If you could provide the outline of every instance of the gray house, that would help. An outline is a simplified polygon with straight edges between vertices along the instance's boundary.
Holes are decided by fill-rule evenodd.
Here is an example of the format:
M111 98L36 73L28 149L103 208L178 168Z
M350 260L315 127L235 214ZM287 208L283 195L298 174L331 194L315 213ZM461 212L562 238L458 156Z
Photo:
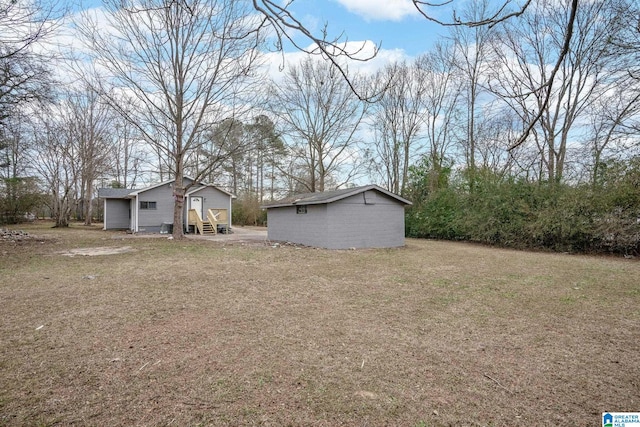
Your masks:
M126 229L136 232L160 232L164 225L173 223L174 198L173 193L174 179L141 189L122 189L100 188L97 195L104 200L104 229ZM188 230L189 211L194 210L202 217L206 217L206 213L209 209L213 209L226 211L227 217L231 219L232 200L235 196L213 185L197 182L186 192L184 207L184 228ZM185 185L193 183L193 179L185 177L184 181Z
M363 248L378 248L403 246L405 241L404 216L404 207L413 203L376 185L368 185L360 187L324 192L302 194L263 205L262 208L267 209L268 239L276 241L285 241L307 245L332 249Z

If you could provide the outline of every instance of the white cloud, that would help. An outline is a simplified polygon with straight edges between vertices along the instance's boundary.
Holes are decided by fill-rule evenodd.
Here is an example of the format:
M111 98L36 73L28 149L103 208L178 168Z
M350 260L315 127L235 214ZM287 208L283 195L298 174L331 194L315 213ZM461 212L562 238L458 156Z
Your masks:
M419 13L411 0L336 0L341 4L349 11L360 16L366 20L379 20L400 21L407 16L416 15Z
M385 66L390 63L406 60L408 61L412 59L401 49L379 49L376 54L372 56L377 46L371 41L350 41L344 46L347 51L353 53L354 57L367 60L358 61L356 60L347 60L344 56L339 60L340 64L348 66L349 72L356 72L367 75L371 75ZM282 79L288 67L299 65L309 55L300 51L292 52L273 52L266 54L265 65L268 69L267 73L273 81L278 81ZM313 50L313 45L306 49L310 51Z
M366 41L363 48L361 42L349 42L347 46L349 51L354 52L358 48L362 48L353 57L360 60L352 60L346 61L349 69L363 74L370 75L374 74L388 64L410 59L403 49L380 49L376 51L376 45L371 41ZM352 43L354 48L349 47ZM373 55L375 51L375 56Z

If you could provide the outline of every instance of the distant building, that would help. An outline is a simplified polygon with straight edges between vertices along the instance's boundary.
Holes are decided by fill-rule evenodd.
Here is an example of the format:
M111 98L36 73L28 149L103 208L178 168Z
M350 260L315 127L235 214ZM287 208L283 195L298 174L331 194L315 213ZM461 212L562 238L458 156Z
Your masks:
M136 232L160 232L164 225L173 224L174 203L173 187L174 179L141 189L124 189L100 188L97 195L104 200L104 229L126 229ZM195 209L201 217L206 217L207 209L220 209L227 210L228 218L231 218L232 200L235 196L211 184L196 183L185 193L184 208L184 222L183 227L188 231L188 210ZM183 178L186 185L193 183L193 179L187 177Z

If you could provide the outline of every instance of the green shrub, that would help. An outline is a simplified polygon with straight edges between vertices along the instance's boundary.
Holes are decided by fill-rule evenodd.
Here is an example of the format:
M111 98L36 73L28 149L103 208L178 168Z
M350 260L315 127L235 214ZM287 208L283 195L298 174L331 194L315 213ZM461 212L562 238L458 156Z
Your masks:
M489 173L475 175L473 189L463 183L449 184L444 188L425 188L429 183L423 178L428 175L423 173L413 183L412 193L421 195L418 200L406 213L406 232L409 237L433 238L455 240L463 239L487 244L518 248L538 249L569 252L640 254L640 161L633 160L615 168L604 168L608 175L597 184L566 185L542 182L532 182L512 178L502 179Z
M260 204L256 197L242 196L233 201L232 218L232 223L241 226L250 225L261 226L265 226L267 218L265 210L260 209Z

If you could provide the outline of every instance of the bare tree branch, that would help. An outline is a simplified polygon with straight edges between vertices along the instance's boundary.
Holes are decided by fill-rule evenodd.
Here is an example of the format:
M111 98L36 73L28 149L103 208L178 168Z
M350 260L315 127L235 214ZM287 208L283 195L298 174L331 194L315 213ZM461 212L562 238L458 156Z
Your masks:
M353 46L344 32L332 37L329 34L326 23L320 35L313 34L308 28L287 9L295 0L290 0L283 5L273 0L252 0L255 9L260 12L271 25L275 31L277 39L276 48L281 51L285 40L302 52L312 55L318 55L329 61L347 82L351 90L362 100L372 99L372 95L363 94L360 89L351 84L348 74L342 59L364 62L373 59L379 51L380 44L376 45L374 51L370 54L365 53L366 41ZM303 46L296 41L291 34L301 34L312 46Z
M30 49L34 44L43 40L59 27L68 11L68 6L61 4L57 1L35 0L26 1L0 0L0 60L6 59Z
M448 0L443 2L437 3L418 0L412 0L416 8L423 17L429 21L436 23L443 26L463 26L474 27L487 25L492 26L515 17L518 17L525 13L525 12L531 4L533 0L528 0L515 11L508 13L508 7L514 0L506 0L503 4L498 7L496 12L489 16L478 20L464 20L460 18L454 9L451 21L446 21L436 18L424 9L428 7L440 7L452 4L455 0Z
M521 136L513 143L509 146L508 150L513 150L525 142L533 129L538 123L542 117L551 99L553 85L557 74L570 50L570 46L576 17L578 8L578 0L572 0L569 20L567 24L564 38L564 42L558 58L550 75L540 88L540 90L546 90L544 100L533 119L529 122Z

